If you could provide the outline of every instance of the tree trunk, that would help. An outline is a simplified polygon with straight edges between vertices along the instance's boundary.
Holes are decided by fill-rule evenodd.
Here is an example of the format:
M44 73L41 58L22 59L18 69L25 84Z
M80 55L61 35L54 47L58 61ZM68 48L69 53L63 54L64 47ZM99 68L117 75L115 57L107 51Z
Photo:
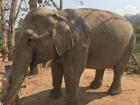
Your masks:
M3 22L2 27L2 49L5 48L7 48L7 38L8 26L7 24Z
M37 4L38 0L29 0L29 6L31 11L32 9L37 7Z
M5 58L7 58L9 52L7 46L7 36L8 26L6 22L5 21L4 17L5 13L4 9L3 0L1 0L0 3L0 10L1 22L2 26L1 24L1 31L2 41L2 45L0 51L1 54L3 58L2 62L3 60L4 62Z
M7 26L5 22L4 21L4 11L3 0L1 0L0 3L0 10L1 18L2 26L1 30L2 36L2 48L8 47L7 46Z
M16 14L17 0L12 0L10 13L9 20L9 60L12 60L13 59L13 55L15 46L15 24Z
M63 0L60 0L60 10L64 9L63 8Z
M2 0L0 0L0 17L1 15L2 11L1 13L2 7Z

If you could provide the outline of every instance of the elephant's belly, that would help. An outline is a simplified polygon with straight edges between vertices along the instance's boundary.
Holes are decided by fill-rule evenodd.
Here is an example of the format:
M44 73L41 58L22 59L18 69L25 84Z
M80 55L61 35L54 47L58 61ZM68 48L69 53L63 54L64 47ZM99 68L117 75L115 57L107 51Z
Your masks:
M96 69L110 68L116 65L120 60L120 58L123 56L121 56L123 52L121 48L120 50L116 48L117 49L107 50L103 51L105 50L97 50L89 53L88 59L87 62L87 67L86 65L87 68Z

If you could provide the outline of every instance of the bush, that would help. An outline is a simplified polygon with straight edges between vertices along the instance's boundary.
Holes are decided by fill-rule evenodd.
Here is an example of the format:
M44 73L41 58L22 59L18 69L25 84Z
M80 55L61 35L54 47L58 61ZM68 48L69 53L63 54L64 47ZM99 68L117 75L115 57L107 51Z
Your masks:
M140 29L138 27L136 30L137 35L138 34L140 34Z
M140 33L137 32L136 35L136 42L135 46L134 53L140 53Z

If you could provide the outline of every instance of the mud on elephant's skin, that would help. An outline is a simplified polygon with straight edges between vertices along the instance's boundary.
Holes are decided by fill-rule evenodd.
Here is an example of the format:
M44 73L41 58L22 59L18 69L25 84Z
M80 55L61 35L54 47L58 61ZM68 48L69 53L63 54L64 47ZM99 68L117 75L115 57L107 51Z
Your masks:
M21 85L23 81L29 65L32 63L35 64L46 62L51 59L53 59L53 62L51 66L52 70L53 84L53 88L51 94L52 97L57 97L56 93L60 95L61 93L61 86L63 74L65 79L67 98L67 105L78 105L79 95L78 87L81 74L85 68L96 69L96 74L95 79L91 83L90 87L95 88L99 88L102 84L104 69L112 67L114 70L114 76L112 84L108 92L113 95L121 93L121 80L122 74L129 57L132 52L135 40L134 32L131 24L120 16L116 14L106 11L94 9L67 9L51 13L52 12L45 11L45 8L37 8L30 12L26 17L24 21L22 29L20 32L20 38L18 42L16 47L15 52L13 63L13 71L10 77L10 84L8 89L8 93L5 99L4 105L12 105L19 91Z

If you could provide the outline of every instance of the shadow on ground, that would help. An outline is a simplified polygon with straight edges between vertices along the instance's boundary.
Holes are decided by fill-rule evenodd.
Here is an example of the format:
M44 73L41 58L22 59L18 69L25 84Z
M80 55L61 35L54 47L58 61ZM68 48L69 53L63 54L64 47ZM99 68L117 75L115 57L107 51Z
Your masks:
M42 91L38 93L30 95L31 96L27 96L22 98L21 99L20 101L21 105L65 105L66 101L66 97L64 87L62 90L62 96L60 98L56 99L51 99L49 96L50 90ZM86 105L92 101L103 98L104 97L108 96L109 95L105 92L90 92L86 90L89 90L85 87L80 87L80 105Z

